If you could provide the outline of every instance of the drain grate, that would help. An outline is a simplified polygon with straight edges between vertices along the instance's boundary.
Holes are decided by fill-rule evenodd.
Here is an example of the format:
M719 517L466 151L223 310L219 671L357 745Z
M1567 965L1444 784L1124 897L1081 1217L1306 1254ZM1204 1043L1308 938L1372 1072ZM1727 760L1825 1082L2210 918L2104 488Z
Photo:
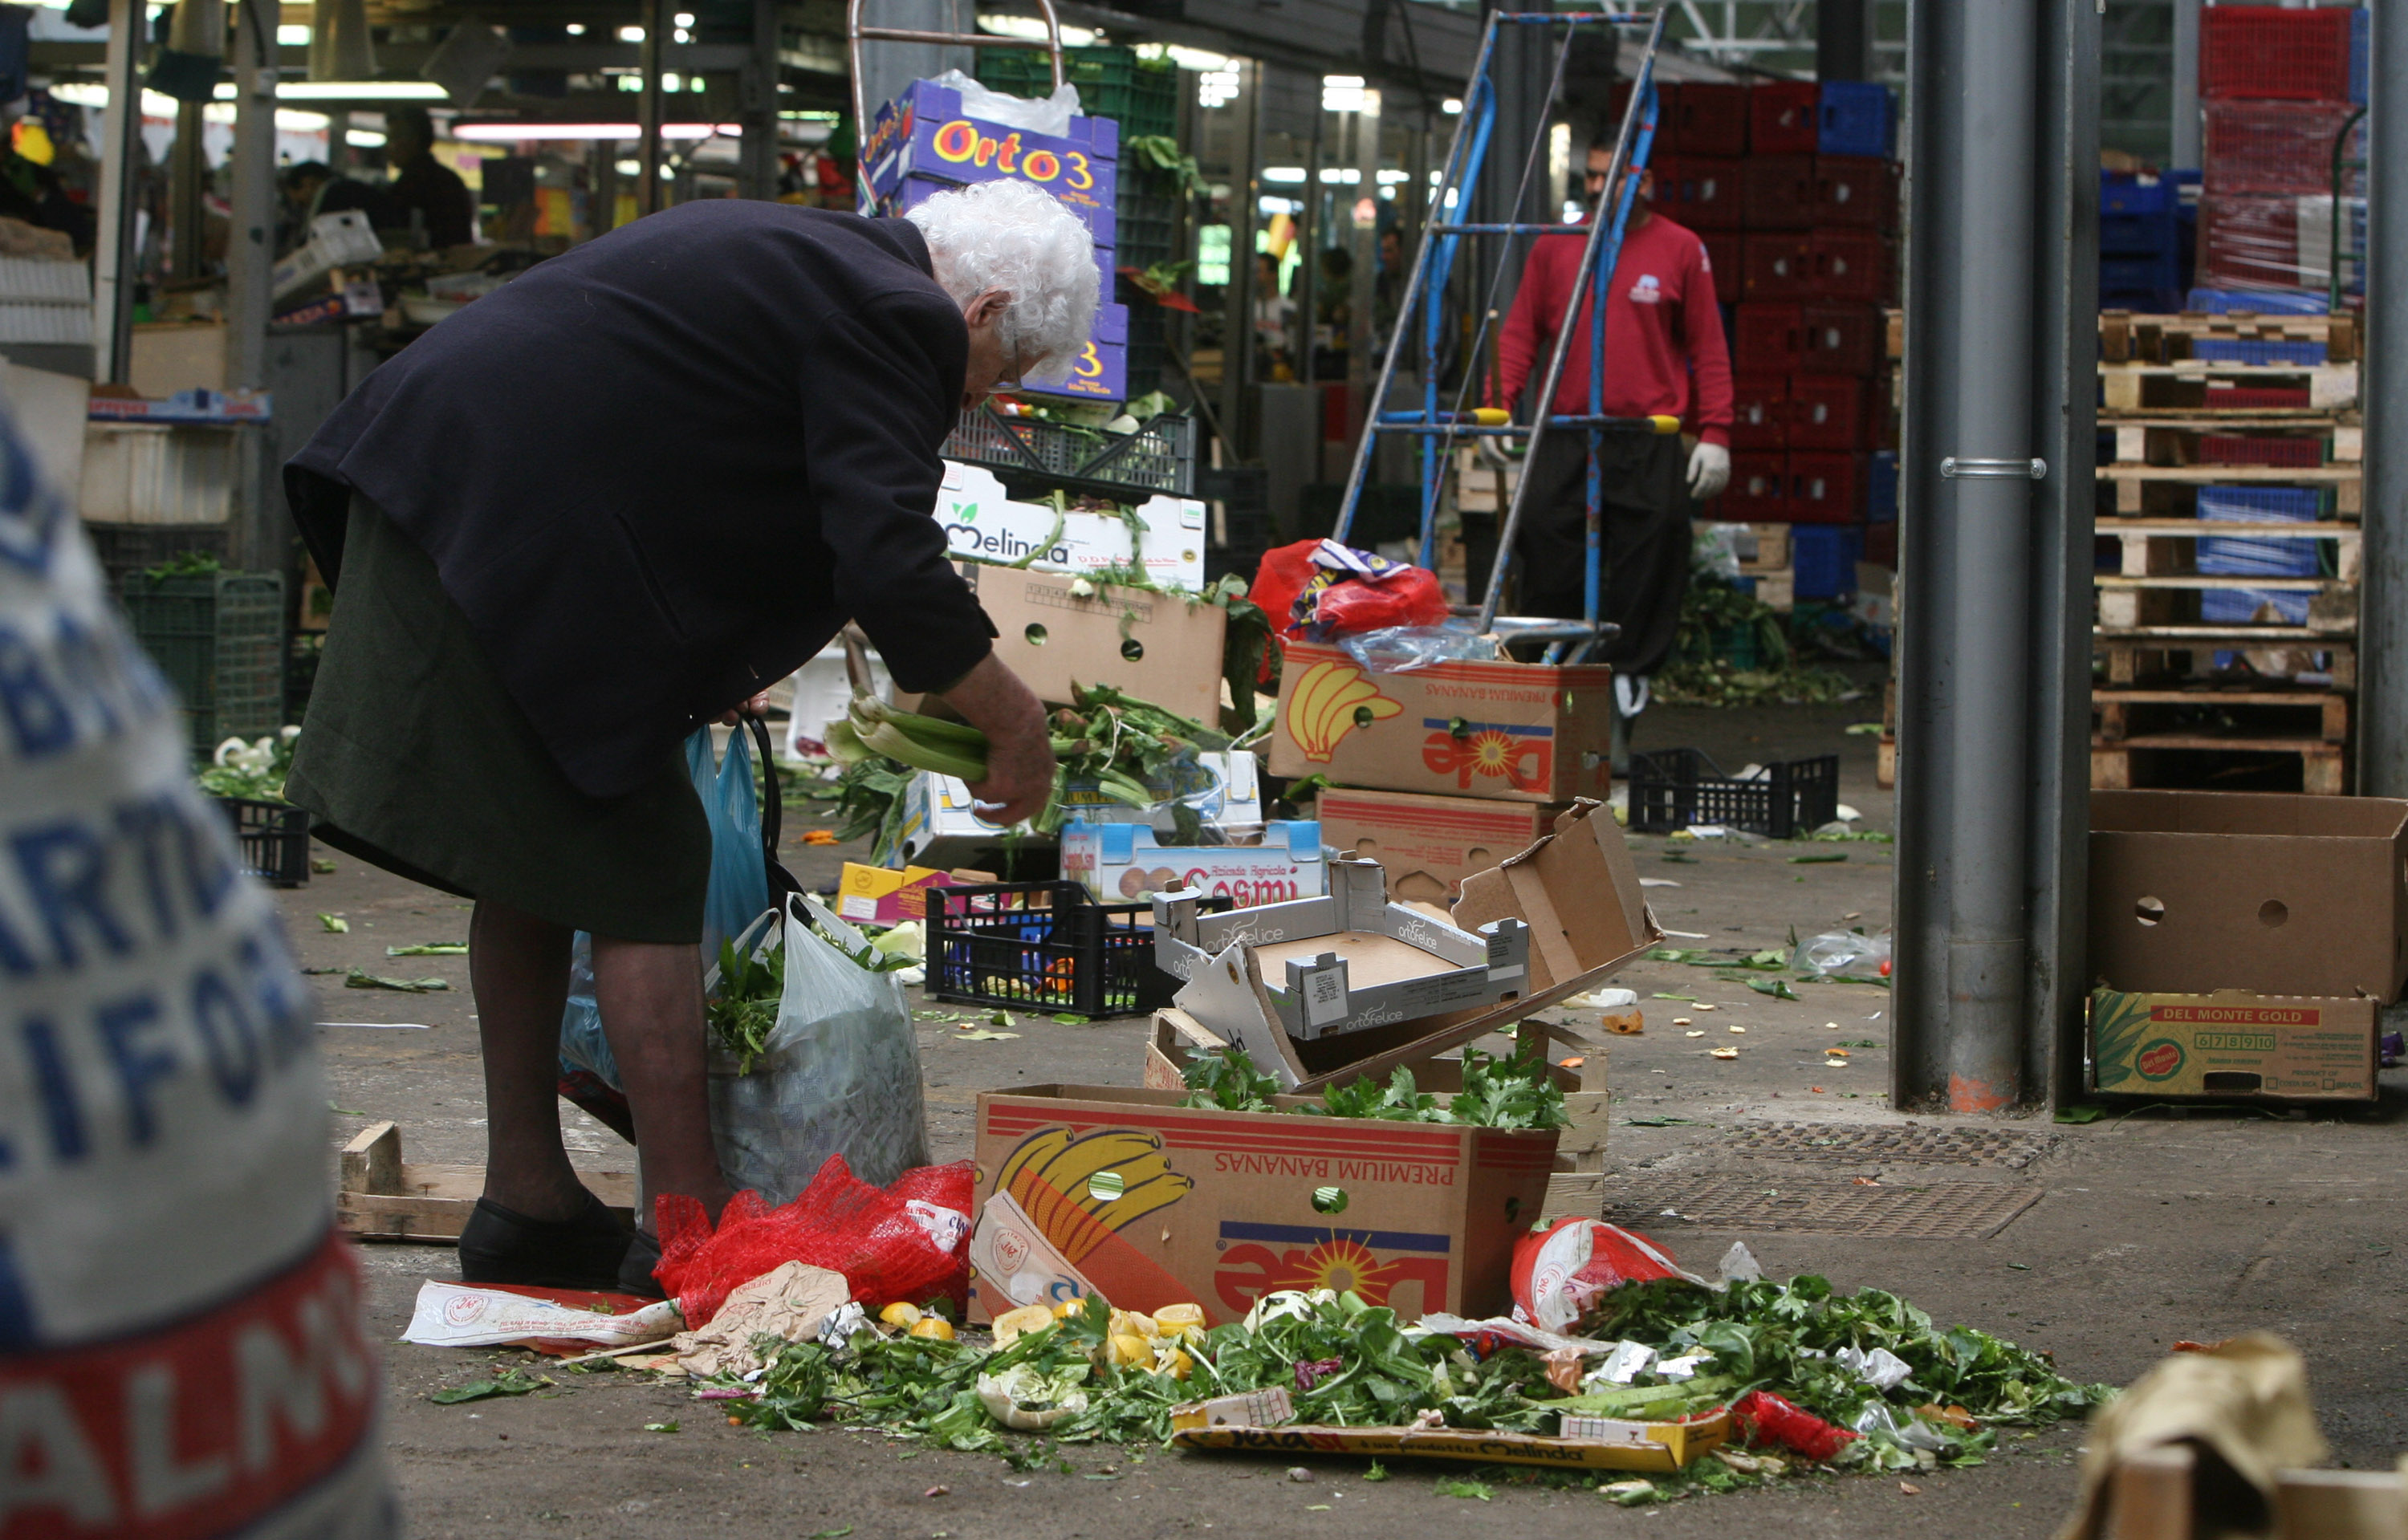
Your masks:
M1800 1180L1775 1183L1727 1175L1654 1180L1610 1180L1606 1185L1606 1219L1632 1229L1659 1228L1670 1219L1716 1231L1779 1231L1903 1238L1985 1239L1996 1234L2042 1196L2040 1187L1974 1182L1881 1185Z
M1835 1124L1784 1122L1742 1126L1732 1134L1734 1153L1767 1158L1809 1161L1972 1164L2021 1169L2057 1145L2056 1134L2008 1128L1985 1128L1920 1124Z

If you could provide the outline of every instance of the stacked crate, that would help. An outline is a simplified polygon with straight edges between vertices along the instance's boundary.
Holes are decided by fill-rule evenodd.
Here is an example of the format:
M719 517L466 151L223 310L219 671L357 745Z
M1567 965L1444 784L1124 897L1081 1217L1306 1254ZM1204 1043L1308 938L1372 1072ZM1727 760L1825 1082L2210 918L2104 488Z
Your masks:
M2215 291L2324 291L2328 285L2337 191L2343 216L2362 224L2364 202L2356 172L2335 188L2335 147L2365 99L2366 11L2354 9L2217 6L2202 12L2199 84L2205 124L2197 282ZM2343 250L2362 250L2362 227L2341 241ZM2363 159L2358 146L2344 158Z
M1678 86L1670 150L1659 163L1656 207L1700 233L1715 272L1718 296L1735 301L1729 337L1734 379L1733 478L1714 517L1734 522L1791 524L1791 593L1799 603L1827 603L1853 592L1875 500L1873 453L1896 448L1894 389L1884 346L1884 310L1897 291L1899 196L1894 100L1878 83L1781 81L1750 86Z
M2179 196L2175 181L2151 173L2100 172L2099 303L2101 308L2159 313L2181 309L2182 277L2180 269Z
M2107 788L2209 784L2333 794L2345 791L2356 679L2362 436L2357 401L2358 331L2352 316L2144 315L2102 316L2097 649L2104 665L2094 692L2093 785Z

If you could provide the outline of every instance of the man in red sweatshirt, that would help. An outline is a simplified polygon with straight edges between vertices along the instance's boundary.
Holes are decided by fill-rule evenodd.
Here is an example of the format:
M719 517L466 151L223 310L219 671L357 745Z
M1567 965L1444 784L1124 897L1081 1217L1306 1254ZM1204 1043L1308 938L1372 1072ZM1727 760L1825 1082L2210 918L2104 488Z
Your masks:
M1715 496L1728 481L1733 382L1708 255L1696 234L1651 212L1652 174L1642 172L1607 299L1602 409L1612 417L1674 416L1695 425L1697 441L1616 430L1606 434L1599 451L1603 568L1599 612L1623 629L1602 656L1618 669L1617 696L1625 717L1638 715L1648 700L1646 680L1670 656L1688 580L1691 554L1690 504ZM1584 613L1587 435L1555 428L1541 440L1516 544L1523 561L1518 613L1579 619ZM1537 238L1500 336L1499 397L1528 421L1538 408L1525 398L1541 382L1581 262L1583 225ZM1590 304L1584 304L1553 409L1559 416L1588 412ZM1603 192L1614 147L1609 137L1588 148L1586 190L1593 207Z

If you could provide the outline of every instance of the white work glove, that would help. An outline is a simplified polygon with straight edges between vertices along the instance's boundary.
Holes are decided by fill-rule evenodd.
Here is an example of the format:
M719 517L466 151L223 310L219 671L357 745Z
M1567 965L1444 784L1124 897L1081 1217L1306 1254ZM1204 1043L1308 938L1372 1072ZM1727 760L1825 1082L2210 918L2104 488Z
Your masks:
M1703 502L1719 494L1730 480L1731 465L1729 450L1723 446L1701 440L1694 449L1687 466L1687 488L1693 501Z

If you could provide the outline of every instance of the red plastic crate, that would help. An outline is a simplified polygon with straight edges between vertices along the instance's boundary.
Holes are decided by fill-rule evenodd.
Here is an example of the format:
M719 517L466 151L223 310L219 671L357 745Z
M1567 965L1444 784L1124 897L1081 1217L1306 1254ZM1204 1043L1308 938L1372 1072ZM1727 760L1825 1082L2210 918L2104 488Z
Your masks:
M1803 311L1799 305L1774 303L1742 303L1737 307L1732 349L1734 373L1752 375L1789 375L1797 372L1801 359Z
M1660 158L1655 164L1655 210L1693 230L1739 230L1744 227L1742 169L1747 163L1740 160L1674 155Z
M2313 274L2305 272L2298 246L2297 201L2294 197L2217 194L2201 198L2198 244L2198 283L2202 287L2242 289L2323 288L2327 253L2314 253Z
M1789 397L1789 379L1781 376L1741 376L1734 378L1733 422L1730 434L1730 447L1734 451L1782 450L1787 447L1786 409Z
M1718 301L1736 301L1741 295L1744 274L1744 237L1736 232L1721 231L1698 231L1698 235L1704 249Z
M1749 104L1747 88L1742 85L1689 81L1679 84L1668 110L1659 87L1659 122L1669 119L1670 149L1683 155L1734 157L1748 153Z
M1815 223L1815 160L1810 155L1752 157L1743 164L1745 226L1748 230L1810 230Z
M1865 484L1865 457L1856 453L1830 451L1802 452L1793 449L1787 457L1789 520L1794 522L1841 524L1860 521Z
M1801 307L1798 374L1867 376L1874 373L1882 360L1885 337L1885 323L1882 309L1872 307L1811 304Z
M1888 231L1897 228L1899 219L1897 169L1892 162L1869 157L1822 156L1814 161L1812 215L1815 227L1842 227Z
M1870 380L1842 376L1799 375L1790 381L1786 412L1787 448L1793 450L1827 450L1852 451L1867 448Z
M2207 390L2205 404L2208 409L2226 410L2267 410L2307 409L2311 405L2311 391L2308 387L2229 386L2211 381Z
M1812 275L1806 293L1810 297L1884 304L1892 298L1894 266L1889 237L1872 230L1828 229L1814 231L1810 238Z
M1750 232L1744 238L1742 298L1753 301L1796 300L1811 292L1813 271L1811 244L1806 236L1786 233Z
M2324 464L2322 439L2310 436L2259 436L2234 435L2203 435L2199 449L2200 463L2209 464L2313 467Z
M1819 86L1813 81L1784 81L1757 82L1749 92L1749 151L1756 155L1813 153L1817 150L1819 135L1818 123Z
M1724 520L1738 522L1786 521L1790 519L1789 480L1786 455L1778 451L1765 452L1733 452L1731 478L1720 499Z
M2346 103L2229 101L2205 104L2204 193L2268 194L2330 193L2334 144L2355 108ZM2345 172L2344 192L2356 191L2361 179L2357 172ZM2351 135L2362 141L2362 127Z
M2298 8L2215 5L2200 11L2199 94L2210 100L2249 99L2347 102L2350 96L2351 10L2345 7Z

